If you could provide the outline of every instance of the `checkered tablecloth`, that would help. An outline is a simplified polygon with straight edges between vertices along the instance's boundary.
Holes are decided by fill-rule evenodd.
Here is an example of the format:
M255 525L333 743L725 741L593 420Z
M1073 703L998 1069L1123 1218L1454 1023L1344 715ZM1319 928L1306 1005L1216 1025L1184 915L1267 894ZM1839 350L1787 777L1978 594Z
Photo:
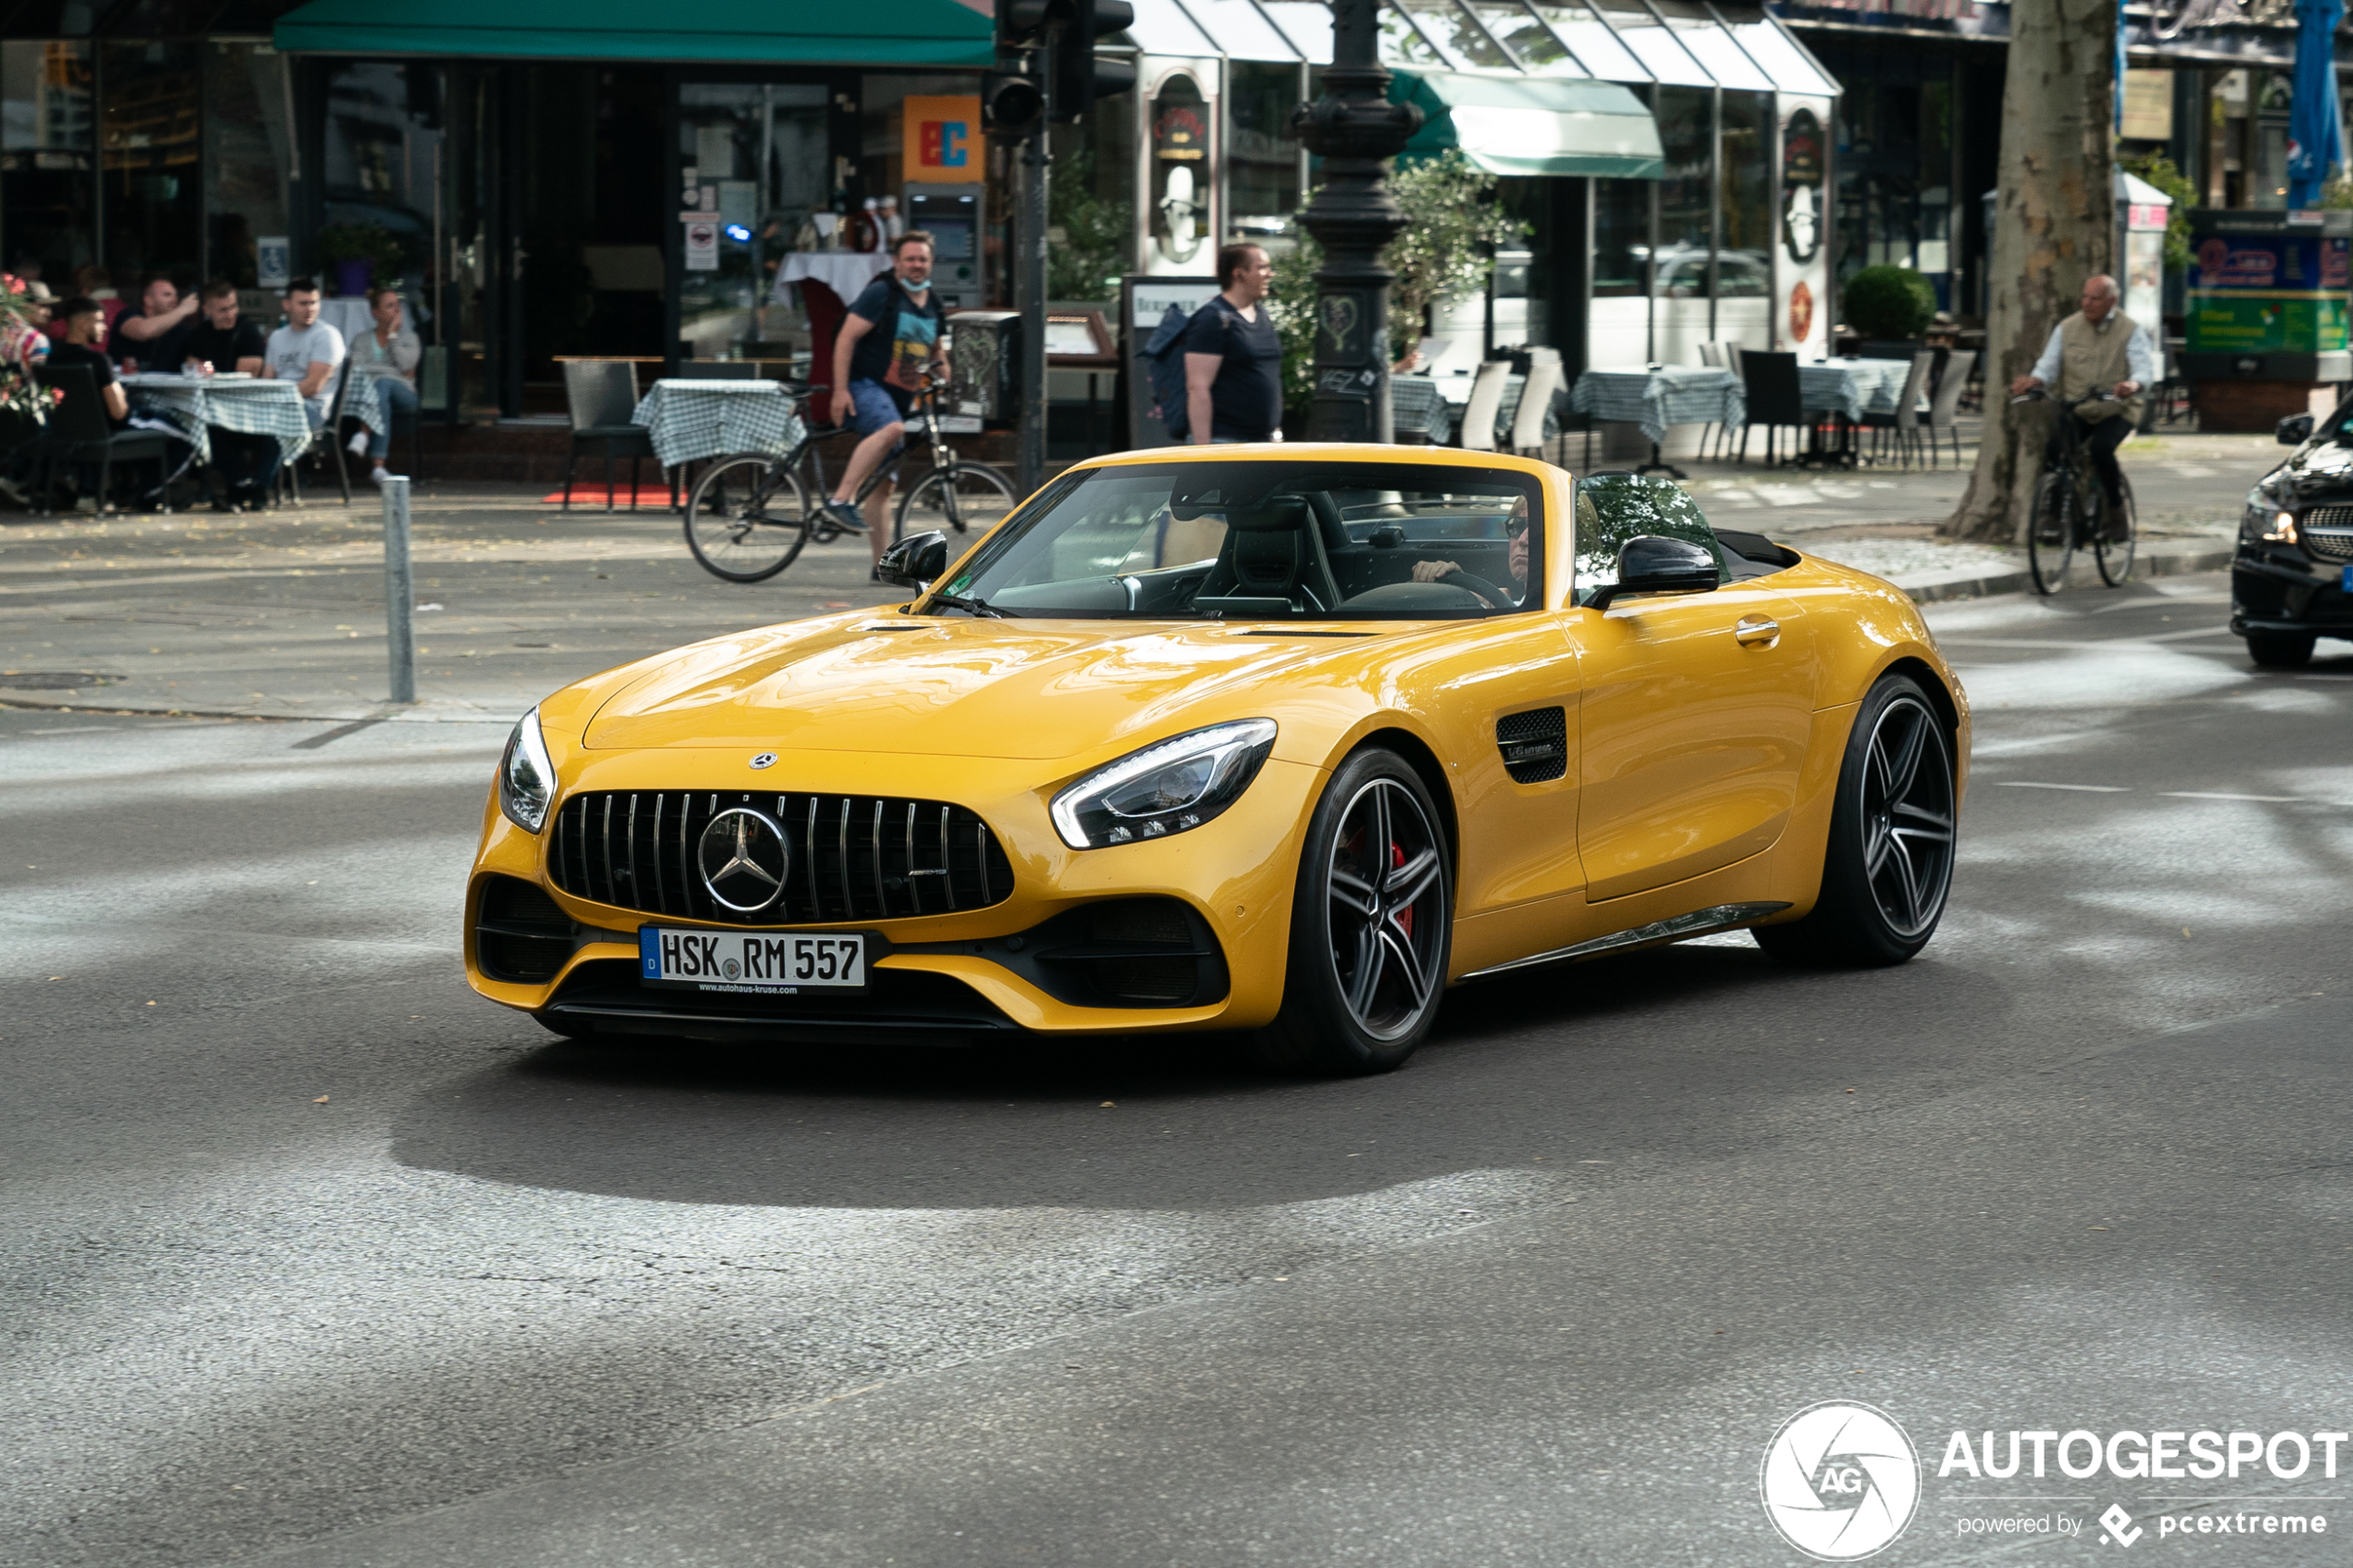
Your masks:
M388 434L388 429L375 388L379 379L404 380L388 362L371 362L354 358L347 361L352 381L345 396L343 413L359 419L370 432L379 434Z
M1637 423L1653 444L1664 444L1670 426L1692 423L1743 424L1745 420L1745 395L1739 380L1724 368L1669 367L1654 370L1642 368L1588 370L1578 378L1571 395L1571 408L1603 420Z
M1866 413L1892 414L1895 411L1912 366L1910 360L1845 358L1800 364L1799 374L1803 408L1810 412L1837 412L1851 421L1859 421Z
M632 422L648 428L658 460L667 469L698 459L749 453L786 457L803 436L803 425L793 402L775 383L760 381L707 381L674 378L657 380L633 414Z
M137 409L171 423L195 446L198 462L211 462L208 431L215 428L277 438L285 459L292 460L307 447L312 434L298 390L293 382L143 374L121 378L129 399Z
M1424 435L1430 445L1444 445L1451 439L1453 422L1452 409L1435 383L1428 376L1405 375L1391 377L1390 389L1394 434L1400 437L1416 433Z

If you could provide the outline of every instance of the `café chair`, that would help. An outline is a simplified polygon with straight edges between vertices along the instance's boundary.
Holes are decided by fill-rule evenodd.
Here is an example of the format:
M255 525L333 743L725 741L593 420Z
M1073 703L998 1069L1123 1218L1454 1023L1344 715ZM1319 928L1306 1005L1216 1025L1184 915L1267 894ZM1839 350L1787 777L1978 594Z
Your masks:
M1512 367L1508 360L1483 361L1476 372L1462 419L1460 445L1464 450L1491 451L1496 450L1495 431L1502 396Z
M44 513L54 511L54 490L59 462L97 469L96 504L102 514L107 508L115 463L155 460L162 472L169 473L174 437L160 432L133 429L116 433L112 428L93 370L88 366L35 367L37 383L64 395L48 411L38 444L36 495Z
M1778 431L1783 427L1806 431L1812 422L1805 408L1797 356L1794 352L1745 351L1740 356L1746 410L1736 460L1745 462L1750 432L1758 425L1767 428L1767 462L1776 462Z
M615 457L628 457L633 511L637 508L639 462L655 455L648 430L631 421L639 400L633 360L574 360L563 362L572 441L564 485L562 509L569 511L578 459L584 446L594 445L602 448L608 512L614 510L612 481Z

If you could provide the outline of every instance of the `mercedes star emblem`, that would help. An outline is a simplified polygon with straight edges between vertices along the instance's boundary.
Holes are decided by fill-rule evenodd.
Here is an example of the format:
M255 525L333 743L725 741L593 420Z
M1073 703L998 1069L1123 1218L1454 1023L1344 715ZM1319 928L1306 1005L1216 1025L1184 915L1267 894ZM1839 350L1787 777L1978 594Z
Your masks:
M749 766L755 771L764 770L774 765L777 759L777 755L773 752L762 752L751 758Z
M706 887L716 903L732 911L749 914L766 909L781 897L790 868L790 852L779 824L764 814L748 808L734 808L716 814L703 831L698 845L698 866Z

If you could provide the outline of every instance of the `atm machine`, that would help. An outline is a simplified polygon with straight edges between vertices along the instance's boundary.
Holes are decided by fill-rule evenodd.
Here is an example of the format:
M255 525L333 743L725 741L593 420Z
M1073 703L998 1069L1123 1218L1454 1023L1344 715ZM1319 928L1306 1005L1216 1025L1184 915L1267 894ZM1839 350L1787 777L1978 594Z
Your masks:
M905 228L925 230L934 234L934 290L944 310L978 308L985 304L982 267L982 241L985 220L984 186L975 183L941 184L909 183L902 188L900 207Z

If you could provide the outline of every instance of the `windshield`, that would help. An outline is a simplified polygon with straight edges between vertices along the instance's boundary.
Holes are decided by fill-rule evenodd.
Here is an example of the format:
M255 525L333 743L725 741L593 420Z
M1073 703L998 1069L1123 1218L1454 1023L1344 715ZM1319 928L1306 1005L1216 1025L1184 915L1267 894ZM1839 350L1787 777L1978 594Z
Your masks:
M1511 613L1541 601L1529 588L1529 561L1542 559L1542 490L1535 475L1508 470L1403 462L1170 462L1089 470L1057 482L952 579L939 585L943 594L1016 617L1185 619L1443 619ZM937 614L956 608L935 600Z

